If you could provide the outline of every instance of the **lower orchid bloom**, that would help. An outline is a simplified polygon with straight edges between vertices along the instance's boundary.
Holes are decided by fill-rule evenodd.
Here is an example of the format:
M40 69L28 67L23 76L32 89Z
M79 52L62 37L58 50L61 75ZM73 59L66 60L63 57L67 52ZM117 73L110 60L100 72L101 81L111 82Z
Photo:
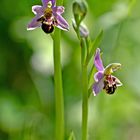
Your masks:
M122 86L122 84L118 78L112 75L111 75L114 71L118 70L121 66L121 64L119 63L112 63L108 65L108 66L104 68L101 57L100 56L100 50L101 49L97 48L96 53L94 59L94 64L96 68L99 71L97 72L96 72L94 76L95 82L93 85L93 93L95 97L98 93L100 93L103 88L107 94L113 94L117 88L117 87Z
M32 30L38 28L36 27L41 27L44 32L47 33L52 33L54 29L54 25L55 26L63 30L69 30L69 26L67 22L61 15L64 11L64 7L62 6L55 6L55 0L42 0L42 2L43 6L38 5L32 6L32 12L36 15L28 25L27 30Z

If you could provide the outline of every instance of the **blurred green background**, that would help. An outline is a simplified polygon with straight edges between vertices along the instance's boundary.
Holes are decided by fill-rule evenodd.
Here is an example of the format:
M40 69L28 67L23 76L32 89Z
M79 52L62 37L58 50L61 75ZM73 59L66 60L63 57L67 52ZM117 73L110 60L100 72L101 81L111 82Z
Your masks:
M31 10L31 6L34 5L41 4L41 0L24 0L20 1L14 0L1 0L0 5L0 140L55 140L54 136L55 116L54 91L53 66L53 52L52 41L49 35L47 35L39 28L33 31L27 31L26 26L34 16ZM89 4L88 13L84 21L89 29L91 38L94 39L102 28L104 31L103 39L100 46L104 63L106 65L112 62L118 62L122 64L122 69L113 74L116 76L122 81L123 86L119 88L113 96L109 96L103 92L96 97L91 96L89 100L89 140L140 140L140 56L140 1L118 0L88 0L87 3ZM81 140L81 92L80 49L78 41L72 27L71 20L73 18L72 13L72 0L64 0L64 4L66 8L64 16L68 21L70 25L70 32L62 32L62 45L61 49L62 53L62 62L63 84L65 103L65 123L66 139L67 139L71 131L74 131L76 140Z

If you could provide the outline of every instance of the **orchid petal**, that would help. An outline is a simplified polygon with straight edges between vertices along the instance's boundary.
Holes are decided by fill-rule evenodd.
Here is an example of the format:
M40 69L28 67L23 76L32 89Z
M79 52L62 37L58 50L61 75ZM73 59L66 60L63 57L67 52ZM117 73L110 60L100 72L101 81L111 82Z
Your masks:
M54 13L56 20L57 18L57 22L56 27L60 28L60 29L68 31L69 30L69 26L67 22L61 15L55 14Z
M59 14L59 15L63 13L65 9L63 6L57 6L53 7L53 12Z
M40 18L40 15L36 15L36 17L32 19L32 20L28 25L27 30L32 30L36 28L41 26L41 22L36 21Z
M98 48L97 47L96 52L94 59L94 61L95 67L98 69L96 70L103 71L104 69L104 68L100 55L100 49Z
M43 9L43 7L39 5L36 5L32 6L32 11L34 14L38 14L43 15L44 14Z
M80 34L80 36L85 38L88 37L89 33L88 29L87 28L84 24L82 25L81 23L79 28Z
M49 1L52 3L52 7L54 7L55 3L55 0L46 0L42 0L43 7L47 7Z
M93 92L94 96L95 96L100 93L104 86L103 78L99 81L94 83L93 88Z
M103 77L104 75L103 71L98 71L100 72L96 72L94 75L94 78L96 82L100 81Z

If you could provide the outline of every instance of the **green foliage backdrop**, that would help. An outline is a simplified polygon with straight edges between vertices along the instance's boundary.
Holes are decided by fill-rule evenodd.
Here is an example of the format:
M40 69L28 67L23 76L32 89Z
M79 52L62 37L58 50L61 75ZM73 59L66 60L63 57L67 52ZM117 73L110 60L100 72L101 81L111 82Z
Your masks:
M54 140L55 107L54 102L54 90L53 67L53 51L51 38L39 29L32 31L27 31L26 27L28 23L34 15L31 11L31 6L37 4L41 4L41 0L25 0L19 1L1 0L0 5L1 6L0 11L0 140ZM118 62L122 64L122 68L119 72L115 73L121 79L123 86L119 88L113 96L108 95L103 92L96 97L91 96L89 100L89 140L136 140L140 139L140 57L140 1L116 0L108 0L104 1L100 0L88 0L88 15L84 21L89 29L91 37L93 40L102 28L104 31L103 39L100 46L104 63ZM64 2L66 12L64 16L68 21L70 25L70 32L62 32L62 63L63 83L65 103L65 115L66 139L72 130L73 131L77 140L81 140L81 93L80 48L75 34L72 27L72 1L66 0Z

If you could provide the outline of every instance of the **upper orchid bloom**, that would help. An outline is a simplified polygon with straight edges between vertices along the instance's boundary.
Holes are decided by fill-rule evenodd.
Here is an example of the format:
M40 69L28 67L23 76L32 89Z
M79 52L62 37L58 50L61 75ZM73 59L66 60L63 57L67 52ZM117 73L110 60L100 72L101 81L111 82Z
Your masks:
M94 76L95 82L93 86L93 93L95 97L98 93L100 93L103 88L105 90L107 94L113 94L118 86L122 86L122 84L119 79L112 75L111 75L114 71L118 70L121 66L121 64L119 63L113 63L109 64L106 68L104 68L100 55L100 49L98 48L97 47L96 52L94 59L94 64L96 68L98 71Z
M64 11L64 7L62 6L55 6L55 0L42 0L42 4L43 4L42 6L38 5L36 5L32 6L32 12L36 15L28 25L27 30L32 30L38 27L41 27L42 28L44 32L49 33L50 33L54 30L54 26L55 26L63 30L69 30L69 26L67 22L61 15Z

